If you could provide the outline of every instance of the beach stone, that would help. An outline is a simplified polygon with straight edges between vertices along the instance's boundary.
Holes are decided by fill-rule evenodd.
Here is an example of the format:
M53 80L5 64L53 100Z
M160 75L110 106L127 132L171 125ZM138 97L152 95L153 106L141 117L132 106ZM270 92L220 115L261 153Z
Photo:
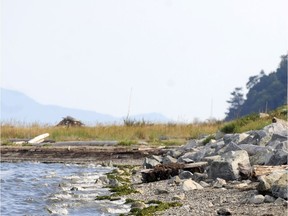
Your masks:
M210 187L210 183L209 185L208 183L204 181L200 181L199 183L203 188Z
M175 176L173 177L168 180L168 184L173 184L180 185L181 181L182 182L180 178L178 177L180 176Z
M245 144L249 143L249 144L261 146L265 145L271 139L271 135L264 130L254 130L249 132L249 136L244 139L238 143L241 144Z
M178 201L183 200L185 199L185 195L186 194L182 193L178 195L174 195L172 198L172 200L180 200Z
M232 215L231 210L228 208L222 208L217 210L217 215L225 216L226 215Z
M215 188L221 188L225 185L227 184L225 180L220 178L215 178L217 179L213 182L212 186Z
M150 158L147 158L147 156L144 160L143 167L147 169L149 169L155 167L157 165L161 164L158 160Z
M278 149L274 151L274 153L269 160L265 165L271 165L275 166L278 165L282 165L287 164L288 152L288 151L282 150L283 149Z
M183 151L181 151L178 149L171 149L173 150L170 150L166 153L169 155L173 157L174 158L179 158L183 153Z
M135 208L139 209L143 209L146 208L146 204L140 201L136 201L131 204L131 209L137 209Z
M224 146L224 147L217 151L217 154L221 155L222 154L227 152L232 151L242 150L241 147L239 147L236 143L232 142L229 143Z
M155 192L155 194L159 195L162 194L168 194L169 192L167 189L157 188Z
M182 155L182 156L178 158L178 162L182 162L183 160L187 158L193 161L197 162L199 161L205 156L206 150L205 148L201 148L201 149L197 151L184 153L184 155Z
M258 177L259 183L257 187L257 189L259 192L263 192L268 193L266 192L271 192L271 188L274 183L275 182L280 179L280 177L287 171L283 170L285 171L279 171L273 172L270 174L266 176L260 176Z
M272 150L267 148L265 150L255 153L256 154L249 157L251 165L251 166L256 165L263 165L267 164L270 159L273 155L274 154Z
M194 172L193 175L192 179L195 181L197 181L197 182L206 180L208 178L208 174L206 173L202 173Z
M193 175L190 171L182 171L181 173L180 171L179 178L182 179L190 179L194 176Z
M280 197L279 197L275 200L274 204L281 205L287 205L288 203L288 201Z
M209 178L215 179L217 178L221 178L227 180L236 180L240 178L239 167L239 163L243 165L241 166L249 167L250 165L249 157L247 152L243 150L238 150L240 151L233 151L225 153L221 156L221 160L212 162L212 163L208 171Z
M186 180L183 182L183 183L182 187L183 191L187 191L199 189L203 189L203 187L201 185L194 181L190 179Z
M263 146L259 146L251 144L240 144L239 147L247 152L249 156L254 155L258 152L266 151L267 149L267 148Z
M272 203L276 200L273 196L267 195L265 195L264 198L264 202L267 203Z
M182 151L186 152L191 150L197 147L198 146L198 142L197 144L196 140L192 139L194 140L189 140L186 145L182 146L181 149Z
M164 164L177 163L177 159L176 159L169 155L168 155L163 158L163 162L162 163Z
M287 193L288 195L288 187L287 189L288 181L288 174L287 172L283 174L282 174L280 178L272 184L271 190L273 195L273 196L278 197L280 197L286 199L288 198Z
M250 198L248 202L252 204L260 204L264 202L265 197L263 195L259 194L257 195L255 195Z

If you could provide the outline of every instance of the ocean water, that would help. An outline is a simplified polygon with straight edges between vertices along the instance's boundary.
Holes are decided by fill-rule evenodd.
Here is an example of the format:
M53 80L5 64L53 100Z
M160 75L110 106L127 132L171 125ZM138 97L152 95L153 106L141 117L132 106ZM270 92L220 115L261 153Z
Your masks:
M100 195L109 195L109 191L101 185L96 183L96 179L113 169L110 167L104 167L92 164L79 165L75 164L46 163L20 162L18 163L1 163L1 216L12 215L10 216L21 215L33 216L46 215L64 215L79 216L89 215L97 216L116 215L129 212L129 206L124 204L125 200L123 199L111 202L106 200L100 201L95 200L96 196Z

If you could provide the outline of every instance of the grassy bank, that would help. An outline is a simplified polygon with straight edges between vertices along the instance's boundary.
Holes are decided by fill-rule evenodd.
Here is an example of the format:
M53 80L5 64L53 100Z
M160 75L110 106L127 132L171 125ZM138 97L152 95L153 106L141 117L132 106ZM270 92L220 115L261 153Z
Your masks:
M287 120L287 106L283 106L269 113L270 117L260 118L258 114L252 114L235 120L230 122L211 122L192 124L143 124L121 125L98 125L91 127L58 127L46 125L32 124L21 124L1 123L1 143L7 144L9 139L18 138L32 138L40 134L46 133L50 134L49 139L57 141L75 141L79 140L83 141L96 140L114 140L118 141L123 145L129 145L140 141L144 141L150 144L155 145L161 144L168 145L179 145L184 143L189 139L199 138L199 136L213 134L220 130L225 133L237 133L252 130L260 129L271 123L271 120L274 116L278 118Z

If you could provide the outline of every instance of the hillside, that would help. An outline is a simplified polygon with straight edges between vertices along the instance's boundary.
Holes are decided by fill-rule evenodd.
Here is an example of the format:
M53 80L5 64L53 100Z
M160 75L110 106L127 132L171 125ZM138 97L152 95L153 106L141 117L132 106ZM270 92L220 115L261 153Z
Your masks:
M48 124L55 124L60 121L64 117L71 116L80 120L86 124L90 125L98 123L105 123L109 124L116 123L122 123L124 117L116 117L111 115L103 114L94 111L84 110L69 108L53 105L44 105L39 103L33 99L20 92L12 90L1 88L1 122L6 122L35 123L33 122ZM169 121L166 117L160 114L156 113L149 113L133 116L131 116L131 119L137 119L135 120L144 119L146 121L161 122L165 122Z

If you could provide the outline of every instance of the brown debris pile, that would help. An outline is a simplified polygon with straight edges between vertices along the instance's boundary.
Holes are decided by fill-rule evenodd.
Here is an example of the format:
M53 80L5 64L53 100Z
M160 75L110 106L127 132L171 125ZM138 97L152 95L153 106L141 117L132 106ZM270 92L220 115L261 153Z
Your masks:
M66 116L68 117L62 118L64 119L60 121L56 126L64 126L71 127L69 126L73 127L78 126L83 126L84 124L80 121L70 116Z

